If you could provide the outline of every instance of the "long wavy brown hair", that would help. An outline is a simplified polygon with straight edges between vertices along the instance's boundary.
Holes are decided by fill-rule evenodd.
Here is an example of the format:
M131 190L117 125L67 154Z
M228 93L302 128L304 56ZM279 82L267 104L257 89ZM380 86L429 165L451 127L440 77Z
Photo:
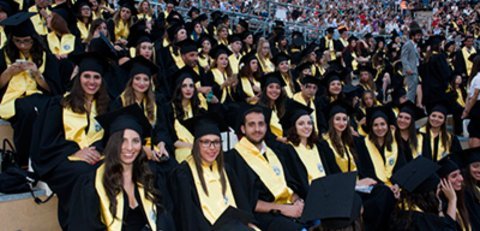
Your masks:
M152 124L156 121L155 114L155 106L156 102L155 99L155 95L152 88L153 83L151 81L149 87L145 93L143 93L146 100L146 105L147 117L151 124ZM123 106L128 106L133 104L136 103L135 93L133 88L132 86L133 80L136 76L132 76L128 81L124 91L124 97L125 101Z
M123 167L121 163L120 156L123 139L124 131L118 131L111 135L104 150L105 158L105 170L102 182L108 198L110 202L109 211L116 219L121 219L116 217L117 201L116 199L117 195L123 191ZM133 164L132 181L144 188L145 192L144 196L154 204L158 210L155 211L160 212L164 209L160 202L161 198L160 192L154 187L155 177L149 166L147 157L143 149L140 149L140 153L134 161Z
M339 138L333 124L334 116L333 116L328 120L329 128L327 134L331 141L332 141L333 147L338 154L343 158L347 150L344 148L348 146L351 153L355 160L357 159L357 154L356 152L352 134L351 130L349 126L346 127L345 132L344 130Z
M297 132L296 126L296 122L295 120L295 125L289 128L286 133L287 135L287 139L296 146L298 146L300 143L300 137ZM313 147L317 142L318 141L318 137L317 133L314 128L316 126L313 122L312 118L310 118L312 123L312 132L308 138L307 139L307 144L309 147Z
M202 188L207 195L208 195L208 189L206 185L203 173L202 162L200 154L200 139L196 139L194 142L192 150L192 154L200 181L202 186ZM216 157L217 165L217 169L220 175L220 181L222 188L222 194L225 195L226 191L226 177L224 171L224 157L222 148L220 148L218 156Z

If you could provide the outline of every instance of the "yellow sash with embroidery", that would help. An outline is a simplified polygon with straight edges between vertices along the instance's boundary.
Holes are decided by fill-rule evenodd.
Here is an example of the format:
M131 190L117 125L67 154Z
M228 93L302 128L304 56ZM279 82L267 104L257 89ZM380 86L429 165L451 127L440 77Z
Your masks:
M223 170L226 180L226 185L225 196L222 192L222 186L220 180L220 174L218 171L218 167L216 160L211 167L202 165L204 181L208 191L208 196L203 189L194 160L192 156L189 156L186 160L191 170L198 197L199 197L200 204L203 214L212 226L226 209L230 206L237 208L235 201L229 181L226 172Z
M266 147L266 154L268 161L265 159L260 151L244 137L243 137L234 147L239 154L245 161L254 172L258 175L260 179L272 194L275 198L274 202L279 204L283 204L292 203L292 198L293 192L287 185L281 163L274 152L270 148Z
M122 39L127 39L129 34L129 25L126 23L122 21L124 20L119 20L116 24L114 28L115 39L117 40Z
M289 78L286 74L281 74L281 75L283 79L283 80L286 84L283 89L284 89L286 94L288 98L292 98L295 93L294 90L293 86L291 86L291 82Z
M325 170L323 166L323 164L320 158L320 154L318 150L316 145L312 145L314 146L312 148L308 148L301 144L300 143L297 147L291 143L290 144L295 150L297 155L301 161L303 165L307 171L308 179L308 183L311 184L312 180L326 176Z
M252 83L248 77L242 77L241 76L240 81L242 85L242 88L244 92L248 97L252 97L256 95L255 94L253 90L253 86L261 87L259 82L254 79ZM248 103L253 105L257 103L257 101L250 101L246 103Z
M36 6L36 5L32 6L28 9L28 12L35 13L37 13L30 18L36 32L41 36L47 35L48 31L48 29L46 19L43 18L39 12L38 14L38 10ZM46 11L49 16L51 13L51 11L47 8L46 7Z
M122 230L122 226L124 213L123 213L125 203L123 193L123 189L116 197L116 201L117 203L115 217L110 213L110 201L106 193L104 186L102 182L104 174L105 169L105 165L103 164L96 170L95 183L95 187L98 197L99 195L101 217L100 218L103 224L107 227L107 231L115 231ZM149 200L145 197L145 190L141 184L137 184L139 194L148 223L152 230L156 230L156 224L157 212L154 204Z
M474 49L472 46L470 53L465 46L461 50L465 63L466 67L467 75L470 76L471 76L471 72L472 70L473 64L469 59L469 58L472 54L476 53L475 47Z
M377 178L383 182L387 185L391 186L390 178L391 178L398 156L398 146L394 138L392 144L392 151L388 151L385 147L384 149L385 157L385 161L384 161L380 152L377 148L374 143L370 141L368 134L365 140L365 144L371 158Z
M81 21L77 20L77 22L76 24L78 29L80 33L80 37L83 42L86 38L87 39L89 33L90 25L86 25Z
M171 47L170 45L169 50L171 55L176 65L180 70L182 68L186 65L185 64L182 58L181 59L181 55L175 55L172 45Z
M293 99L294 100L314 110L313 111L311 114L312 120L314 123L314 128L318 135L319 128L318 130L318 126L317 119L315 113L316 107L315 109L315 105L313 102L313 98L310 103L307 103L304 99L301 94L301 92L297 92L299 93L294 94Z
M225 81L226 79L226 73L222 73L221 71L216 68L212 68L211 71L214 77L214 81L219 85L221 86ZM227 97L227 96L231 95L231 91L230 87L225 87L227 88L222 89L222 93L220 101L222 103L224 103Z
M344 147L347 151L343 156L338 153L334 147L333 143L328 135L324 135L323 137L324 139L327 143L334 154L336 163L342 172L345 173L349 172L349 165L350 167L350 172L352 172L357 171L357 167L354 158L350 149L351 148L345 145L344 146Z
M270 129L273 134L277 137L283 137L283 129L280 123L280 120L275 109L273 109L271 114L270 123Z
M271 59L265 59L261 58L257 55L256 55L262 69L264 73L265 74L270 73L275 71L275 67L273 63L269 60Z
M74 51L75 45L75 36L71 34L63 34L60 40L55 33L56 32L52 32L47 35L47 37L48 45L51 52L56 55L67 55L73 51Z
M43 93L37 88L37 84L34 78L29 71L24 71L12 76L8 84L6 91L0 103L0 117L3 119L9 119L16 114L15 109L15 100L22 97L27 96L38 93ZM38 69L42 74L45 70L46 60L46 54L44 51L42 56L43 60L42 65ZM12 63L4 51L4 55L7 67L9 67ZM25 58L20 52L20 58L25 60ZM30 57L27 61L32 61Z
M242 55L240 54L239 53L238 58L234 55L236 54L231 54L228 58L231 69L233 74L238 74L239 72L240 59L242 58Z
M188 143L193 144L194 142L194 137L186 127L181 124L179 119L175 117L174 125L174 129L176 134L179 141ZM188 148L176 148L175 151L175 157L178 163L180 163L184 161L187 157L191 155L191 153L192 149ZM193 113L192 109L191 104L186 108L184 108L185 114L183 120L185 120L193 117ZM174 109L174 113L175 111L175 107L173 107Z

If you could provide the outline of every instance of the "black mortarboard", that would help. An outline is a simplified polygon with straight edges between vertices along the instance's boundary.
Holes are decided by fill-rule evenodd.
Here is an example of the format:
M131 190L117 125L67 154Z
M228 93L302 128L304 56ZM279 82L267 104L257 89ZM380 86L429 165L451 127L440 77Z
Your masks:
M286 86L286 84L281 76L280 72L276 71L264 75L261 79L261 84L262 88L266 88L269 84L273 83L277 83L278 84L282 87Z
M209 54L212 58L216 60L217 59L219 55L223 54L227 54L225 55L229 56L233 53L225 46L226 45L220 44L211 49L211 52L210 50Z
M333 34L335 30L335 28L334 27L330 27L326 29L326 33L331 34Z
M221 19L224 23L229 20L229 18L228 14L223 14L221 17Z
M13 0L4 0L0 1L0 9L4 12L9 16L10 16L18 12L19 8L19 4Z
M476 53L473 54L468 57L468 59L469 61L474 62L474 59L479 56L480 56L480 54Z
M366 33L368 34L365 34L364 39L368 40L369 39L373 37L374 36L370 33Z
M174 76L175 82L175 86L177 86L181 85L183 81L187 78L191 78L195 84L199 79L199 75L194 71L194 69L187 65L184 66L184 67L175 72Z
M74 13L77 17L80 17L82 8L84 6L89 6L87 7L91 8L91 5L88 0L77 0L73 6L72 5L72 9Z
M370 74L374 73L373 69L368 65L360 65L357 70L357 73L360 74L362 72L369 72Z
M245 30L249 30L249 26L248 22L244 19L240 19L238 22L238 24L244 28Z
M357 97L361 97L362 89L360 87L349 84L347 85L345 85L342 89L342 93L344 93L347 98L350 99L354 98L355 96Z
M458 170L460 169L458 164L450 158L448 156L437 162L440 167L437 171L437 173L440 178L444 178L448 177L448 175L454 171Z
M84 72L85 71L93 71L98 73L103 76L104 73L108 66L108 64L104 58L103 57L101 53L95 52L87 52L85 53L79 54L72 57L73 62L78 66L78 73L80 74Z
M352 36L349 37L347 41L350 42L354 41L358 41L358 38L352 35Z
M321 81L322 85L326 87L327 89L331 82L336 81L342 81L342 78L340 76L342 73L339 71L333 70L327 71L324 75L323 79Z
M366 122L367 124L366 129L368 132L373 125L373 122L375 119L380 117L385 119L387 121L388 125L394 125L395 121L395 115L389 106L377 106L375 107L367 108L366 111Z
M317 46L315 45L317 44L309 44L306 48L302 50L301 55L302 53L302 57L306 57L307 56L313 52L314 52Z
M175 22L170 24L170 25L167 29L167 34L168 38L170 41L174 41L175 37L178 31L185 28L184 24L179 20L175 20Z
M208 20L208 16L204 13L201 14L197 17L200 22L207 20Z
M171 4L175 6L178 6L179 4L177 0L167 0L166 2L167 4Z
M200 10L196 7L191 7L187 14L191 19L194 12L195 13L199 14L200 12Z
M444 39L442 36L438 35L433 35L435 36L430 36L427 42L428 45L432 46L440 44Z
M350 173L344 173L328 175L328 176L316 179L311 184L306 200L304 209L302 214L301 221L306 222L320 219L322 226L335 229L342 228L350 225L360 216L361 206L361 199L355 195L355 185L357 173L355 171Z
M167 15L166 22L170 25L174 24L175 23L180 22L181 24L185 24L185 21L180 13L174 10Z
M210 14L211 21L217 20L216 19L221 17L222 16L222 12L218 10L214 11Z
M457 154L455 154L455 156L457 161L461 166L459 167L464 168L468 166L468 165L476 162L480 162L480 147L475 147L477 148L470 148L463 150Z
M30 17L34 15L36 13L20 12L16 14L8 17L0 22L0 25L4 26L5 32L8 36L8 34L12 34L13 36L20 37L32 36L36 34L36 32L31 22Z
M228 126L220 115L217 113L208 112L210 113L205 113L183 121L182 124L189 130L191 134L193 134L195 139L201 138L202 136L211 134L221 136L221 132L225 132L229 130Z
M107 114L100 115L95 118L109 136L114 133L120 131L127 129L131 129L135 131L143 138L151 136L151 131L152 127L148 120L145 116L144 112L137 103L135 103L129 106L125 107L118 110L106 113Z
M455 41L448 41L444 46L444 50L447 51L450 46L455 45Z
M72 24L74 23L76 19L74 15L73 14L72 10L69 6L68 2L66 1L62 3L55 6L52 10L52 11L62 17L68 25Z
M310 115L313 111L313 109L298 102L293 100L290 100L285 106L285 112L284 116L280 119L280 122L284 130L287 131L289 128L294 127L296 122L301 116L306 115Z
M327 110L328 114L328 119L339 113L343 113L347 115L347 116L351 116L353 114L354 110L351 106L347 105L344 101L340 100L336 100L328 105Z
M392 98L392 102L396 105L399 105L400 103L400 98L404 96L406 96L407 92L405 88L402 86L400 87L398 87L394 88L391 94Z
M152 42L151 35L146 32L146 21L143 19L136 21L130 28L130 32L127 39L129 48L130 47L135 47L141 43L146 42Z
M149 78L158 72L158 66L157 66L149 60L144 58L143 56L138 56L134 58L123 64L122 67L124 67L129 70L129 78L131 78L138 74L146 74Z
M132 15L134 15L138 14L138 11L136 7L135 6L135 2L132 0L120 0L118 3L119 6L122 7L128 8L131 12Z
M375 41L378 43L382 42L385 43L385 38L382 36L377 36L379 37L375 37Z
M245 40L249 35L253 35L253 33L249 31L244 31L244 32L240 34L242 40Z
M202 45L205 40L206 40L210 41L211 47L212 47L216 46L217 42L216 39L215 39L211 36L207 34L203 34L197 41L196 43L198 48L202 48L204 46Z
M180 47L180 53L182 54L186 54L193 51L198 52L198 47L196 42L189 38L186 39L180 42L176 43L176 46Z
M296 66L295 69L295 70L298 74L303 72L303 70L308 69L310 69L312 65L312 63L310 62L305 62L301 64Z
M292 45L297 48L301 48L305 43L303 36L303 34L301 32L295 31L293 32L292 33Z
M273 61L276 67L277 66L282 62L285 61L289 61L291 58L291 57L283 52L278 53L273 59Z
M108 39L103 33L100 33L100 37L96 38L93 38L88 45L88 51L91 52L95 52L103 55L102 56L102 57L107 58L114 60L116 60L117 56L117 52L114 47Z
M440 181L440 179L436 173L439 167L432 161L422 156L420 156L405 165L397 171L394 174L391 179L392 183L395 183L405 190L411 193L422 193L436 190Z
M348 31L348 28L344 25L342 25L337 28L337 29L340 34L342 34L344 32Z
M429 114L429 115L433 112L438 112L442 113L445 117L446 118L449 113L448 108L449 107L447 107L445 102L438 102L434 107L430 109Z
M406 102L400 105L400 112L403 112L408 114L412 117L412 121L415 121L420 119L426 116L423 110L415 105L414 103L408 100Z
M319 86L321 82L319 78L309 75L305 75L301 80L300 78L300 83L304 85L307 84L317 84L315 85Z
M238 41L242 42L241 36L238 34L231 34L233 35L229 35L228 38L228 42L231 43Z
M213 226L213 231L228 231L232 230L239 231L247 231L251 230L248 226L249 223L254 223L254 218L249 214L243 211L238 209L231 206L229 206L221 215L217 220Z
M256 58L256 53L252 51L252 52L249 53L245 55L240 59L240 63L246 65L247 65L251 62L250 61L254 60L258 60L257 56Z

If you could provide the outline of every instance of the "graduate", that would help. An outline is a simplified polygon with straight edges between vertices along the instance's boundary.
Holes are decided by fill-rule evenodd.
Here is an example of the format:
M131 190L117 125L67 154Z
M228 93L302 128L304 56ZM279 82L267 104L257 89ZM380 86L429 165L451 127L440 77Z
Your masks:
M34 128L32 144L32 165L35 171L57 195L59 200L58 217L61 227L66 230L68 226L67 220L69 209L70 198L73 186L80 175L93 170L102 157L101 153L104 146L102 140L104 131L95 118L97 115L105 113L108 109L109 99L102 76L108 64L103 61L99 53L85 53L75 57L75 62L78 67L78 74L73 80L73 85L69 93L64 96L52 98L49 102L44 112L40 114Z
M0 2L0 22L8 17L13 15L18 12L19 8L19 4L13 0L7 0ZM3 25L0 25L0 50L5 45L7 40L7 36L5 32L5 29Z
M476 48L475 50L474 43L475 39L472 35L468 35L464 37L463 41L463 45L464 45L461 49L456 52L455 57L455 68L454 68L456 72L461 74L463 79L468 79L472 74L473 62L468 58L472 55L477 53Z
M456 230L455 223L456 215L456 202L457 198L455 192L451 183L446 180L441 180L435 172L439 167L433 162L423 157L420 157L412 161L396 172L392 179L403 189L390 223L390 230ZM448 202L448 206L446 214L439 210L439 200L437 196L439 191L443 192L447 198Z
M300 79L301 86L300 84L301 91L294 94L292 100L300 103L313 109L312 116L314 124L314 128L317 133L322 133L327 130L324 115L319 106L315 98L316 93L320 84L320 80L314 76L308 75Z
M237 75L238 76L240 68L240 64L242 57L241 51L242 45L241 37L238 34L228 35L229 48L231 52L232 50L232 54L228 57L230 65L231 66L233 75Z
M460 165L462 169L462 174L464 178L464 182L465 204L468 211L468 215L470 219L470 223L472 231L476 231L480 230L480 147L463 150L459 155Z
M292 98L295 93L297 88L298 88L297 84L295 84L295 80L290 69L290 56L284 53L278 53L274 58L274 62L276 69L281 75L282 79L285 84L283 88L288 98Z
M203 116L195 117L184 122L189 130L194 136L194 142L191 155L172 172L170 188L174 199L176 224L178 230L215 230L217 222L229 206L239 209L250 215L253 208L248 202L244 193L244 188L242 188L238 181L235 173L224 161L224 155L222 149L221 132L228 131L228 127L218 115L211 113ZM240 220L236 220L230 230L246 229L246 225L242 224Z
M475 55L469 59L473 62L472 74L468 80L468 96L467 103L464 110L462 114L462 119L469 118L471 119L467 129L468 129L470 140L469 138L469 143L470 147L480 147L480 123L478 119L480 116L480 103L478 102L480 98L480 55Z
M136 103L125 108L96 117L96 119L107 132L109 138L104 151L105 160L96 169L79 178L72 191L70 207L72 208L68 218L69 230L175 230L172 217L165 209L161 199L166 199L155 187L155 175L149 165L147 157L142 147L143 141L150 133L151 126L143 111Z
M261 79L259 69L258 59L256 57L254 53L249 53L242 57L240 61L241 68L239 74L239 83L236 87L236 102L245 102L252 105L257 104L260 99L261 93L261 85L259 80Z
M240 186L246 190L247 199L254 210L254 215L258 222L258 227L262 230L301 230L302 224L298 223L295 219L300 217L302 213L304 205L303 199L298 196L291 188L296 185L289 174L282 156L276 153L265 144L264 139L267 129L267 124L265 119L264 112L261 108L254 107L248 109L242 114L243 116L240 129L244 135L231 151L225 154L225 161L232 167L239 178Z
M113 18L107 21L107 25L110 36L111 34L111 39L114 43L124 47L127 45L127 39L130 33L129 29L134 23L134 16L138 12L134 5L134 2L130 0L124 0L117 3L120 7L114 15Z
M59 76L59 67L56 58L43 48L40 37L36 33L30 20L32 13L20 12L1 21L1 25L5 27L5 31L8 38L4 47L0 52L0 118L9 121L14 131L14 142L17 149L19 165L27 165L30 150L31 135L34 122L38 114L42 112L46 105L48 99L47 95L52 95L61 94L63 90Z
M273 58L271 53L270 44L266 38L262 37L258 40L257 45L257 49L256 54L259 61L261 73L266 74L275 71L275 67L271 60Z
M395 137L399 144L399 146L405 156L406 161L410 161L416 158L424 153L424 149L425 145L428 145L427 139L425 139L425 135L417 131L416 127L415 122L425 115L422 109L418 108L412 101L407 101L400 106L400 110L397 116L396 124Z
M216 40L208 35L204 35L198 39L197 42L197 46L200 50L198 54L198 62L199 66L203 68L207 73L209 71L213 61L209 54L209 53L212 48L212 47L216 46Z

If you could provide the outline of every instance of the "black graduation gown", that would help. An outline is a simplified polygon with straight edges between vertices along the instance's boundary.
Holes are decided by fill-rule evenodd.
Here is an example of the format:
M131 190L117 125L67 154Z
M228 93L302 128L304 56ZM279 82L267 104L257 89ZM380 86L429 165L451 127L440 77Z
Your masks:
M407 162L409 162L414 159L413 156L411 147L408 142L404 140L402 138L398 140L399 147L401 148ZM422 148L422 152L421 154L423 155L425 148L425 147L429 145L428 141L423 133L421 133L419 134L423 137Z
M112 100L117 98L124 90L129 79L128 76L128 71L124 69L117 65L116 61L114 62L109 62L108 69L104 72L103 77L104 83L106 83L107 91L109 96Z
M101 210L100 199L97 193L95 186L96 171L91 171L91 172L80 177L74 186L72 193L72 199L70 203L71 211L68 217L69 230L73 231L77 230L79 231L88 230L95 231L106 230L106 226L101 220ZM156 218L157 230L175 230L175 226L170 212L164 208L157 208L158 213ZM128 219L129 212L131 213L131 208L129 208L128 198L124 192L124 217L120 219ZM139 205L136 207L142 209L139 212L144 214L142 201L139 196L138 188L135 186L135 196ZM162 193L168 190L161 190L161 197L162 205L166 199L171 200ZM139 219L135 219L136 222L142 222L147 220ZM128 230L126 225L122 225L122 230ZM128 222L128 220L123 221Z
M173 201L175 205L174 214L176 221L177 230L188 231L208 231L212 230L213 226L205 217L201 208L200 201L191 170L187 162L183 162L179 166L172 171L169 184ZM225 169L238 210L239 209L249 214L254 210L248 202L244 193L244 188L241 187L235 174L231 168L224 164Z
M257 174L249 166L246 162L235 149L232 149L225 154L225 162L229 164L237 174L240 186L245 190L247 200L252 209L256 207L258 200L269 202L274 202L274 196L273 196ZM300 230L302 225L292 219L279 214L269 213L260 213L254 212L254 216L259 223L258 227L262 230L283 230L287 231ZM276 154L282 164L287 184L291 189L295 191L295 185L297 185L289 174L282 157L283 156Z
M465 204L468 211L470 221L471 225L472 231L480 231L480 200L475 198L475 197L471 189L468 188L464 191L465 195Z
M423 148L423 156L435 162L437 162L437 155L441 155L443 153L437 153L438 146L439 146L441 141L439 136L433 139L433 143L435 141L434 150L432 150L430 142L431 142L431 139L430 134L424 134L424 140L425 140ZM460 142L457 136L456 135L452 135L451 145L449 150L446 151L450 154L453 153L457 153L461 151L462 149Z
M447 100L446 96L446 92L452 75L452 70L448 64L446 55L443 53L439 53L431 56L428 63L425 67L426 68L426 72L424 76L422 76L422 81L423 99L425 104L435 104L435 103L443 100Z
M285 156L285 165L287 168L290 175L294 180L298 184L295 187L297 194L302 198L307 198L308 190L309 192L310 185L308 181L308 175L307 170L298 155L299 155L293 147L292 145L287 145ZM319 145L315 144L319 152L318 154L323 165L326 175L330 174L330 172L327 165L326 166L326 161Z
M321 154L321 157L323 157L324 163L323 161L325 169L328 169L328 173L331 174L342 173L342 171L338 165L335 158L335 155L332 149L326 141L322 140L319 144L318 146ZM356 158L354 161L357 166L358 164Z
M442 217L438 216L438 215L419 212L413 211L405 211L407 212L402 212L404 216L406 213L410 213L412 220L411 224L407 230L406 227L406 221L401 221L393 222L390 226L390 231L402 231L406 230L413 231L428 231L426 230L433 231L456 231L455 221L447 215L448 216Z

